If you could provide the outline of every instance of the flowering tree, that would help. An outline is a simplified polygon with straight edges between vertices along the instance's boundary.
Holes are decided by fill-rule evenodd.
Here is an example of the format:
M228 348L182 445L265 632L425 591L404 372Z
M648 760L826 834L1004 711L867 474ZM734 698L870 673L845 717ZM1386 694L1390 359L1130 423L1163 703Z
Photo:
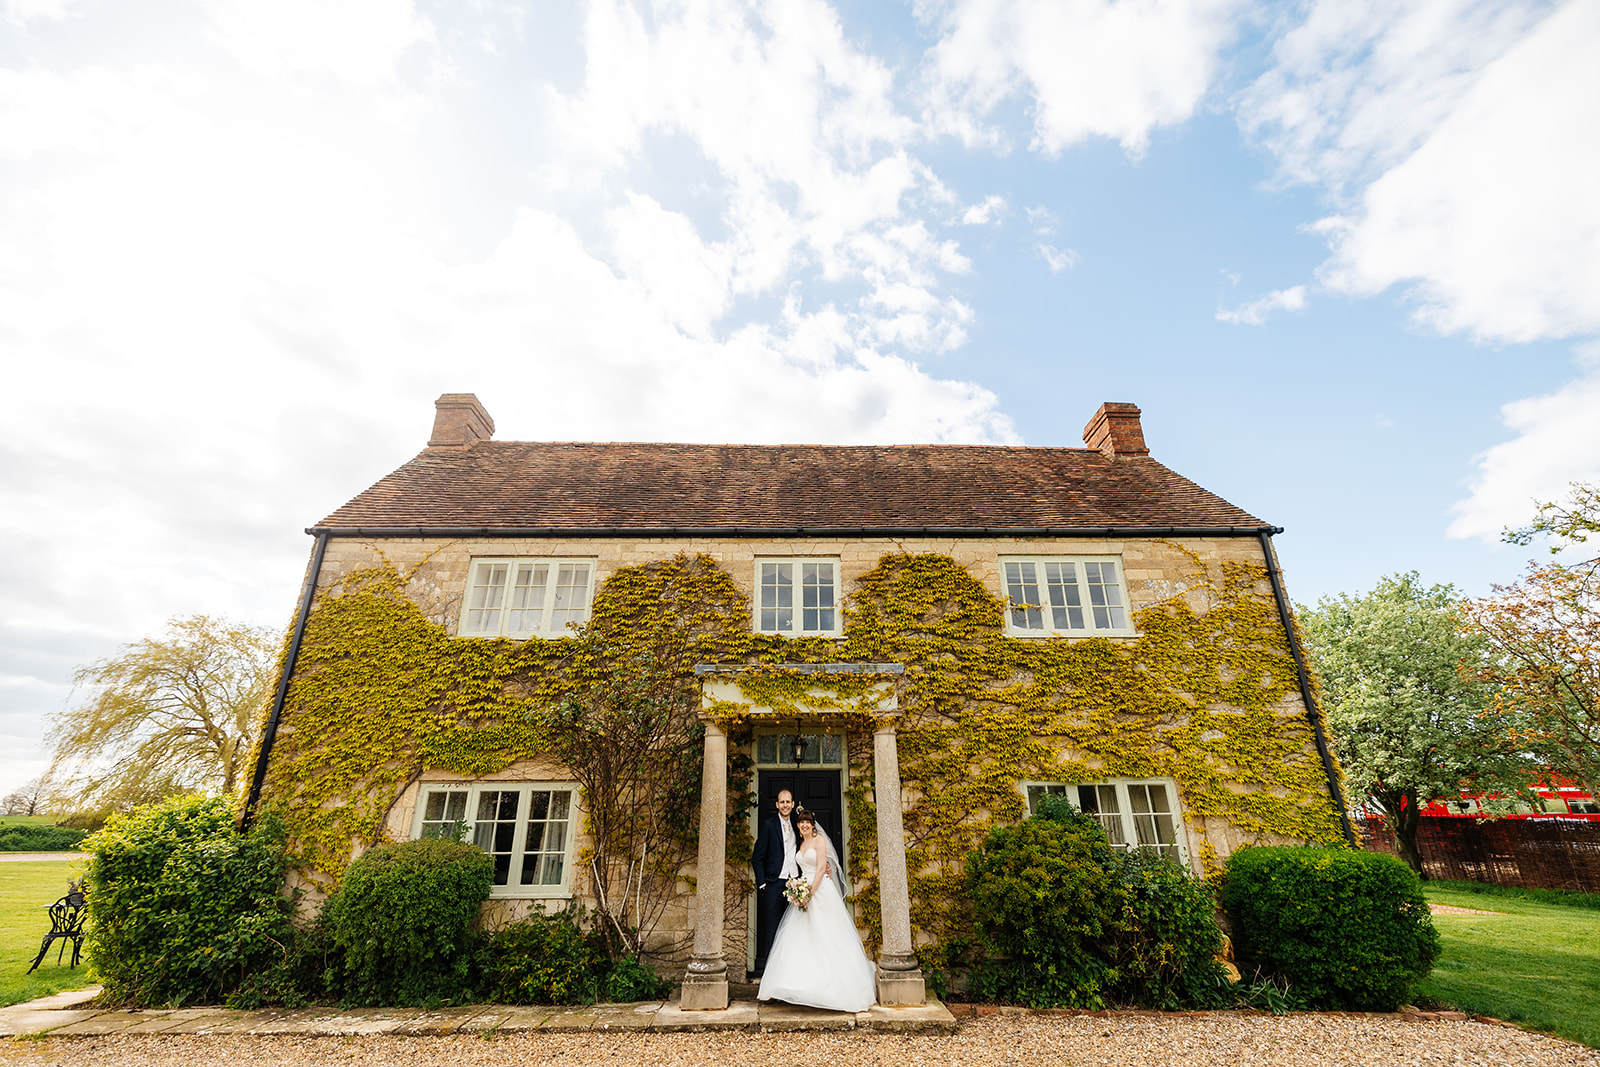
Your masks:
M1421 806L1437 799L1458 799L1463 788L1509 797L1526 784L1527 765L1504 718L1490 713L1493 691L1481 678L1490 665L1490 647L1484 635L1466 630L1462 604L1451 585L1422 588L1415 572L1383 578L1370 594L1322 599L1314 610L1301 609L1310 651L1324 689L1327 719L1352 795L1371 797L1384 809L1394 829L1398 854L1419 874L1423 873L1416 841Z
M1495 707L1522 724L1521 741L1546 764L1550 772L1578 782L1593 794L1600 786L1600 556L1577 562L1555 562L1530 569L1522 580L1470 605L1472 624L1499 654L1482 676L1496 690ZM1505 534L1510 543L1527 544L1540 535L1550 539L1552 554L1568 552L1600 532L1600 485L1574 483L1566 500L1541 505L1531 526Z

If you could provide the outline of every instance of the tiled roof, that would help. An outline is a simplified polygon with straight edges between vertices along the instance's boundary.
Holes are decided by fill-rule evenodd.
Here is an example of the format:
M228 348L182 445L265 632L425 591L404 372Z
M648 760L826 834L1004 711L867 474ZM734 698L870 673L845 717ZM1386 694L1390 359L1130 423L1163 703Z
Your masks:
M868 446L498 442L482 441L460 448L429 448L321 521L314 530L396 536L411 532L556 534L605 531L702 533L832 531L1064 532L1109 529L1202 529L1248 533L1272 527L1148 458L1112 458L1090 449L931 445Z

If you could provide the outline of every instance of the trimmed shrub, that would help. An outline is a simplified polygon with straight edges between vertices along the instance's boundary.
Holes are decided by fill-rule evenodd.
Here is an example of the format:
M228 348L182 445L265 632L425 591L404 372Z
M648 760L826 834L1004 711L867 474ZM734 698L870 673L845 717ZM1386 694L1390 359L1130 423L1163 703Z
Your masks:
M1215 957L1221 946L1221 932L1216 923L1217 902L1209 886L1168 857L1152 849L1137 849L1119 853L1113 876L1113 915L1108 934L1101 945L1110 965L1108 980L1110 995L1118 1002L1165 1010L1218 1006L1227 999L1224 972Z
M290 950L292 902L283 893L286 864L282 823L269 813L243 836L235 831L232 799L187 796L112 817L86 844L93 854L88 867L88 956L110 1000L144 1006L220 1003L255 974L281 967Z
M19 824L0 825L0 852L64 851L78 849L87 835L84 830L66 827L26 823Z
M1116 857L1097 821L1064 804L1043 806L1040 814L1019 824L992 828L978 849L967 857L966 874L979 943L991 959L972 974L972 991L982 997L1023 1003L1033 1007L1101 1007L1105 962L1094 948L1112 922L1111 889Z
M1099 822L1056 795L1043 797L1035 816L1015 826L995 828L968 858L966 869L979 947L989 956L970 976L969 991L980 997L1044 1007L1061 1006L1101 1008L1109 1002L1161 1008L1210 1007L1233 999L1214 954L1220 945L1214 897L1206 884L1155 850L1116 851L1107 842Z
M358 1005L429 1006L471 998L476 944L472 926L493 885L493 859L476 846L443 838L426 838L374 847L353 862L325 908L338 966L335 985L344 1002Z
M1287 981L1290 991L1316 1008L1389 1011L1408 1001L1416 983L1427 975L1441 948L1417 874L1395 857L1340 848L1253 847L1238 851L1229 859L1223 901L1232 921L1237 956Z

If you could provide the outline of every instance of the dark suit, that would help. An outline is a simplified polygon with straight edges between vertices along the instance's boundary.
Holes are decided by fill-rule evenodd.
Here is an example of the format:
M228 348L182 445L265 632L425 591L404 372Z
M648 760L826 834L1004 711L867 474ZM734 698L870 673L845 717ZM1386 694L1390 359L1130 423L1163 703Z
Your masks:
M752 866L757 887L766 886L757 890L757 936L754 974L761 974L764 970L779 922L788 904L783 895L784 883L781 874L785 858L784 842L780 816L774 813L761 819L752 856ZM789 822L792 839L798 847L799 835L794 829L791 816Z

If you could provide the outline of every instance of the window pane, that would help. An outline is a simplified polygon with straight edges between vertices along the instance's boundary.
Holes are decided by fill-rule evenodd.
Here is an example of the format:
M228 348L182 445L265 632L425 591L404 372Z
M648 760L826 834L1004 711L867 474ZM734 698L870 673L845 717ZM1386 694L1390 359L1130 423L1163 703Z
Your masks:
M1096 629L1126 629L1126 618L1115 563L1084 563L1085 576Z
M501 563L492 564L481 563L475 566L473 583L468 592L468 607L465 630L470 633L498 633L500 629L500 615L509 568L507 564Z
M511 633L537 632L541 627L549 568L548 564L522 564L517 566L507 616L506 632Z
M521 885L559 885L562 877L570 816L570 790L535 790L530 795L529 816L520 879Z
M757 762L770 764L778 762L777 749L777 736L768 734L759 736L757 740Z
M822 736L822 749L821 762L826 763L843 763L843 736L836 734L827 734Z
M588 616L589 564L560 564L554 596L550 633L557 635L566 633L569 623L583 623Z
M421 836L454 838L456 825L464 820L466 806L467 792L463 790L432 790L425 796Z
M1009 562L1005 564L1007 593L1012 605L1011 613L1013 626L1020 629L1043 629L1044 625L1035 564L1028 562Z
M483 790L479 795L473 839L477 846L495 857L495 885L509 885L511 855L516 829L516 817L520 793L515 790Z
M1071 563L1046 563L1046 584L1052 615L1052 625L1056 630L1084 629L1084 616L1076 574L1076 566Z
M785 632L793 630L793 566L787 563L763 563L761 567L760 608L761 612L760 629L764 632Z
M1096 815L1110 843L1115 846L1126 846L1127 838L1123 825L1115 787L1108 785L1084 785L1078 787L1080 809Z
M830 631L834 629L834 569L832 563L802 563L802 629L809 632Z

